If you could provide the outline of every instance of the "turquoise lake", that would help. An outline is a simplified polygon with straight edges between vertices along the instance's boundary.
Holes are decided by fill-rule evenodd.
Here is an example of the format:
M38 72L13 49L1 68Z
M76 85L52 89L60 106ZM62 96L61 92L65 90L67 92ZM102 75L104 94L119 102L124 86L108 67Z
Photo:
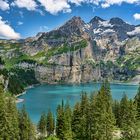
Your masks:
M91 92L99 90L101 84L99 83L86 83L88 84L70 85L42 85L36 86L33 88L27 90L26 94L23 95L18 98L23 99L24 99L24 102L18 103L17 106L20 110L24 104L28 113L31 119L34 123L37 123L40 117L40 114L43 112L48 112L46 111L50 108L51 110L54 114L55 115L57 105L61 103L62 99L65 101L67 101L68 100L72 107L78 100L79 102L80 96L82 91L86 91L90 95ZM130 98L132 98L136 95L138 87L138 85L122 84L111 84L111 88L112 94L113 99L120 100L124 93Z

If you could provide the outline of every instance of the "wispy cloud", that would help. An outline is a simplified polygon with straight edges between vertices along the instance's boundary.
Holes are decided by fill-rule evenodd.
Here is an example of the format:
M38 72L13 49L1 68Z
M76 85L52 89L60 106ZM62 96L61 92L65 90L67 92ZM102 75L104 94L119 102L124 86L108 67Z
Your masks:
M50 29L46 26L40 26L39 31L40 32L45 32L49 30Z
M21 18L24 18L23 12L21 11L19 11L19 14Z
M23 25L23 22L19 21L18 22L17 24L19 25Z

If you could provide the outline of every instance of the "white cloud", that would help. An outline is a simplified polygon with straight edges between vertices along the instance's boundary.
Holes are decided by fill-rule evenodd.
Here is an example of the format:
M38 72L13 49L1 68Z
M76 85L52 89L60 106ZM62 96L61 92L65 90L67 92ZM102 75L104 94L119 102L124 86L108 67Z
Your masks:
M135 20L140 20L140 13L135 13L133 16Z
M38 0L45 9L46 11L50 12L50 13L55 15L56 14L59 12L63 11L64 12L71 12L70 6L67 1L68 0Z
M1 15L0 18L0 38L13 39L19 39L20 38L20 34L14 31L14 29L9 25L8 25L6 21L3 21Z
M115 5L116 4L117 5L121 5L123 3L127 3L132 4L139 3L140 1L140 0L104 0L104 2L103 0L101 4L102 8L106 8L112 6L110 5ZM99 0L99 1L100 1L101 0Z
M16 6L20 8L25 8L30 11L36 10L37 5L35 1L33 0L16 0L10 5L15 6Z
M46 26L40 26L39 31L41 32L45 32L49 30L50 29Z
M68 0L69 3L73 3L78 6L79 6L83 3L87 4L98 5L102 7L103 8L107 8L111 6L112 5L121 5L122 3L135 4L140 4L140 0Z
M20 8L25 8L30 11L34 10L34 11L38 12L42 15L44 15L43 10L42 12L39 8L40 5L44 7L45 11L49 12L50 13L55 15L56 14L60 12L65 12L63 13L70 12L71 12L71 4L76 4L74 5L79 6L83 4L88 4L92 6L97 5L102 7L103 8L107 8L111 6L112 5L121 5L123 3L136 4L140 4L140 0L14 0L11 5L14 6L16 6ZM5 10L9 9L9 5L7 1L9 0L0 0L0 9Z
M106 3L102 3L101 6L102 8L106 8L110 7L110 4Z
M19 21L18 22L17 24L19 25L23 25L23 22Z
M80 5L82 5L80 4L86 0L68 0L68 2L76 4L77 6Z
M98 3L102 0L68 0L68 2L76 4L77 6L81 5L81 3L93 4L98 5L100 4Z
M3 0L0 0L0 9L4 11L7 10L11 9L10 8L8 2Z

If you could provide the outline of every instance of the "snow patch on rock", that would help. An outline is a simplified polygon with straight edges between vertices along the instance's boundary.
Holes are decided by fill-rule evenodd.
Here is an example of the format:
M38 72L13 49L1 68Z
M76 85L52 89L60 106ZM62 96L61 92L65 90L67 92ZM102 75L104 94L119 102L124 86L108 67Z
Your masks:
M132 32L127 32L128 35L135 35L140 34L140 27L135 27L135 30L131 31Z
M113 27L113 25L108 21L99 21L99 27L103 26L104 27Z
M107 29L102 33L113 33L116 32L112 29Z
M95 29L93 30L94 34L98 34L102 32L102 29Z

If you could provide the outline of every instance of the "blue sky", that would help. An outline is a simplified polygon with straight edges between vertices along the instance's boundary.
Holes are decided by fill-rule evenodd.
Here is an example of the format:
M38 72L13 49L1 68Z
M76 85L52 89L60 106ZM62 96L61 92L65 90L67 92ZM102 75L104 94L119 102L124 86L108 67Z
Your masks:
M89 22L94 16L98 16L102 18L107 20L113 17L119 17L131 24L136 24L134 25L140 24L140 0L0 0L0 38L13 39L25 38L30 36L34 36L39 32L46 32L58 27L62 25L68 20L74 16L80 16L85 22Z

